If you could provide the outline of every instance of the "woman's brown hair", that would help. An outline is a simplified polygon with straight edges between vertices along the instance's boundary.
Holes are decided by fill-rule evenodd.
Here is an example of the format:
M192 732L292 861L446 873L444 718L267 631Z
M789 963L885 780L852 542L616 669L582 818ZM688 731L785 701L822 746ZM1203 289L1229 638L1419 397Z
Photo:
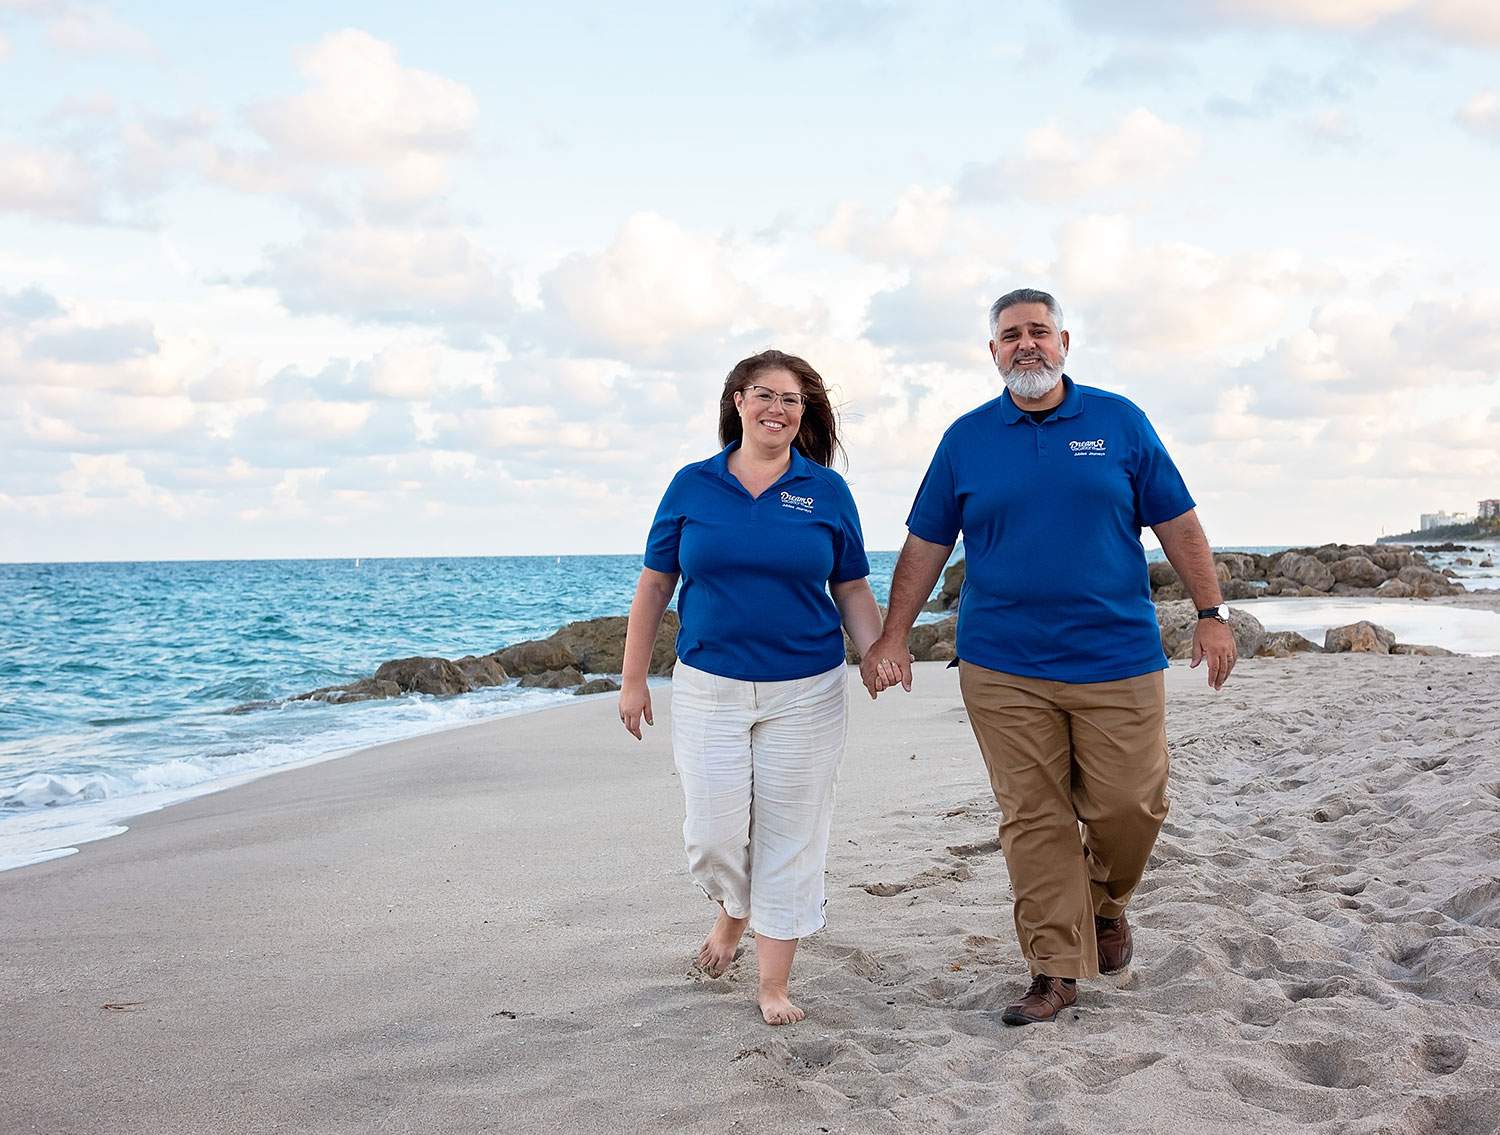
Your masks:
M837 418L822 377L802 358L772 349L742 360L733 367L726 378L720 402L719 434L721 446L742 440L743 427L733 396L752 385L757 376L769 370L785 369L798 380L804 400L800 426L792 444L808 459L824 466L831 466L834 455L843 453L837 434Z

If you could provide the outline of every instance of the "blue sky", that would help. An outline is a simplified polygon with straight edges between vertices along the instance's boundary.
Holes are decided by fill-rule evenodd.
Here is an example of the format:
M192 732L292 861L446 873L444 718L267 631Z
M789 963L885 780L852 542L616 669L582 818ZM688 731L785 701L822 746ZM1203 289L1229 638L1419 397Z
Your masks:
M671 471L712 451L716 391L733 361L771 344L806 355L842 399L852 484L872 547L896 547L911 494L947 421L1000 390L985 349L987 301L1024 283L1057 293L1074 337L1070 374L1135 398L1169 442L1216 543L1364 540L1500 493L1500 242L1491 198L1500 179L1500 10L1470 0L1166 0L1126 6L1086 0L1025 8L867 0L687 6L325 4L254 13L197 6L0 1L0 385L0 559L634 552Z

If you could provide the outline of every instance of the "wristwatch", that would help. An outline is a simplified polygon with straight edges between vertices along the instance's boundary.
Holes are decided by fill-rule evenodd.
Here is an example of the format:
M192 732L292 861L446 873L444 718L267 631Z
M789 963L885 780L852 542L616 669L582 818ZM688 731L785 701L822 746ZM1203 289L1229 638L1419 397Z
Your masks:
M1198 610L1197 614L1198 620L1209 619L1214 619L1226 625L1229 623L1229 609L1227 605L1221 604L1216 606Z

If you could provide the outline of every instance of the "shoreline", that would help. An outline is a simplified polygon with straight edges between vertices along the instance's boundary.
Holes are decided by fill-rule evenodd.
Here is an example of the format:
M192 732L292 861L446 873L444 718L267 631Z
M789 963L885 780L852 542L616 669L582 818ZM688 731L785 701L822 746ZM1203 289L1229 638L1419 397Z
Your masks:
M13 1026L0 1039L0 1062L13 1071L9 1122L21 1132L485 1130L708 1130L773 1124L796 1130L980 1132L1019 1118L1074 1131L1282 1132L1295 1125L1391 1132L1473 1129L1500 1104L1500 894L1487 874L1499 810L1500 659L1302 656L1255 660L1216 696L1181 662L1167 669L1173 808L1134 906L1138 961L1122 983L1089 982L1076 1011L1053 1026L1006 1030L994 1013L1024 982L995 835L995 808L950 669L919 663L914 693L855 699L830 852L829 927L802 945L793 984L809 1020L773 1031L755 1013L753 946L723 979L691 978L687 967L712 913L684 869L666 698L643 744L625 735L605 698L457 728L288 771L143 817L127 837L1 875L0 973Z

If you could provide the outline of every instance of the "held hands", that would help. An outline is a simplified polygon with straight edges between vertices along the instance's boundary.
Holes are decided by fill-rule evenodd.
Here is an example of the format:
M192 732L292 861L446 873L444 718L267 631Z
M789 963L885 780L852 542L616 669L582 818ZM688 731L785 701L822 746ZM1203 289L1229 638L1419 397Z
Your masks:
M904 690L909 692L912 687L911 655L902 635L902 642L890 641L883 637L875 641L862 655L860 666L861 679L873 700L882 691L900 684Z
M1218 691L1228 679L1238 657L1236 644L1232 631L1228 626L1213 618L1199 619L1194 632L1191 667L1197 667L1201 661L1208 659L1208 685Z
M627 731L638 740L642 739L641 723L644 718L645 725L654 725L650 693L644 682L638 686L628 685L623 687L618 700L618 707L620 719Z

